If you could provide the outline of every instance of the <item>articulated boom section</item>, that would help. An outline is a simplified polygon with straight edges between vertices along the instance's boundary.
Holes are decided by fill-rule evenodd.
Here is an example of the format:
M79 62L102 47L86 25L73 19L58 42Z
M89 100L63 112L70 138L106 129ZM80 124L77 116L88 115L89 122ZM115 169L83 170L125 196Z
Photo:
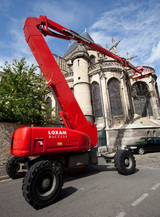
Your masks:
M124 67L126 67L132 70L132 76L133 80L135 80L150 76L152 73L149 67L147 67L148 69L147 71L142 69L144 68L142 67L136 67L134 66L124 58L122 57L120 57L109 51L96 44L81 36L77 33L72 30L66 28L54 22L46 17L41 15L39 18L40 23L38 24L37 22L37 26L39 29L43 34L45 36L49 35L50 36L59 38L67 40L75 40L79 43L86 45L94 50L101 52L103 54L112 58L122 65ZM53 29L54 31L54 32L52 31Z

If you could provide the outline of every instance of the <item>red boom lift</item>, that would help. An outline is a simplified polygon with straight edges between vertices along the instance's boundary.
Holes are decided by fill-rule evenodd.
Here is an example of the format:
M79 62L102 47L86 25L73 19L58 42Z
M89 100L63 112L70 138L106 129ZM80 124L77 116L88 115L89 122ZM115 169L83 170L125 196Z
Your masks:
M67 83L48 46L45 41L43 36L51 36L67 40L75 40L79 43L81 43L114 59L125 67L130 68L134 73L133 78L138 79L143 77L150 76L151 72L143 73L143 67L137 68L123 58L119 57L105 49L81 36L75 32L64 27L50 20L44 16L40 16L39 18L31 17L27 18L24 25L24 30L25 38L47 81L47 87L51 89L58 101L61 108L61 116L65 125L65 128L42 127L28 127L22 126L13 133L11 140L10 150L13 157L8 161L6 169L9 176L14 179L22 177L25 175L22 188L23 195L29 204L36 208L43 207L53 202L59 194L63 184L62 174L63 168L73 167L81 165L96 164L97 162L97 153L93 149L97 144L97 130L95 124L87 121ZM136 164L134 156L128 150L118 150L113 156L103 155L102 157L108 162L114 159L115 166L119 173L126 175L134 173L135 171Z

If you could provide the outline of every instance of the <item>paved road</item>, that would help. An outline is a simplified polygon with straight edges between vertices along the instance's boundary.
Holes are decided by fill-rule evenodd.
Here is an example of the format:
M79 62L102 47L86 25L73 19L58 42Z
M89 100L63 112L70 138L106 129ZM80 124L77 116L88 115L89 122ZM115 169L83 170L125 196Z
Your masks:
M100 160L100 165L93 168L83 168L79 170L71 170L65 178L65 181L62 192L56 203L40 210L33 209L24 199L21 191L22 179L5 181L0 182L0 216L5 217L26 217L30 216L35 217L76 217L129 217L151 217L159 217L160 215L159 203L160 199L160 168L151 168L137 166L138 169L136 173L130 176L125 176L119 175L112 166L106 166L105 162Z

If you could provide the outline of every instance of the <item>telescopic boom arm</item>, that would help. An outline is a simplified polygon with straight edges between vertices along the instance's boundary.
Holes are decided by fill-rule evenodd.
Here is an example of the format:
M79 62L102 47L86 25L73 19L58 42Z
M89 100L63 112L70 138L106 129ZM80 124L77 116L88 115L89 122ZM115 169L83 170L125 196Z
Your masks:
M86 45L94 50L98 51L105 55L110 57L117 61L118 63L122 64L123 67L126 67L133 70L133 74L134 73L138 74L136 78L141 78L149 76L151 73L151 71L148 71L148 73L143 73L142 67L141 66L141 70L133 65L124 58L122 57L120 57L109 51L100 46L81 36L77 33L72 30L66 28L52 21L45 16L42 16L42 15L38 18L41 20L41 24L36 26L39 28L39 29L43 34L45 36L49 35L55 37L67 40L75 40L79 43ZM57 32L54 32L51 30L53 30ZM58 34L59 32L60 34Z
M47 81L47 85L54 93L57 99L62 110L60 113L66 127L72 129L78 130L85 133L91 137L91 143L95 145L97 138L96 126L94 124L87 121L66 81L59 67L43 37L48 35L62 39L69 40L75 40L79 43L81 43L103 54L112 58L122 65L123 67L127 67L132 70L133 75L133 79L137 79L145 77L150 76L151 72L150 70L144 73L143 71L143 67L139 68L134 67L133 65L124 58L118 56L96 44L81 36L77 33L58 24L49 19L45 16L40 15L39 18L32 17L28 17L25 22L24 27L24 32L26 40L45 77Z

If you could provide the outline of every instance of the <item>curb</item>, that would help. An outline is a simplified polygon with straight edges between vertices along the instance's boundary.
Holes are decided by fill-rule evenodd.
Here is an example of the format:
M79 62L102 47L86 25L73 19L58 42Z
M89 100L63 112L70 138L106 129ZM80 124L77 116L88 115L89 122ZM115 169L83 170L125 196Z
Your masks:
M0 181L6 180L11 178L7 175L3 176L0 176Z

